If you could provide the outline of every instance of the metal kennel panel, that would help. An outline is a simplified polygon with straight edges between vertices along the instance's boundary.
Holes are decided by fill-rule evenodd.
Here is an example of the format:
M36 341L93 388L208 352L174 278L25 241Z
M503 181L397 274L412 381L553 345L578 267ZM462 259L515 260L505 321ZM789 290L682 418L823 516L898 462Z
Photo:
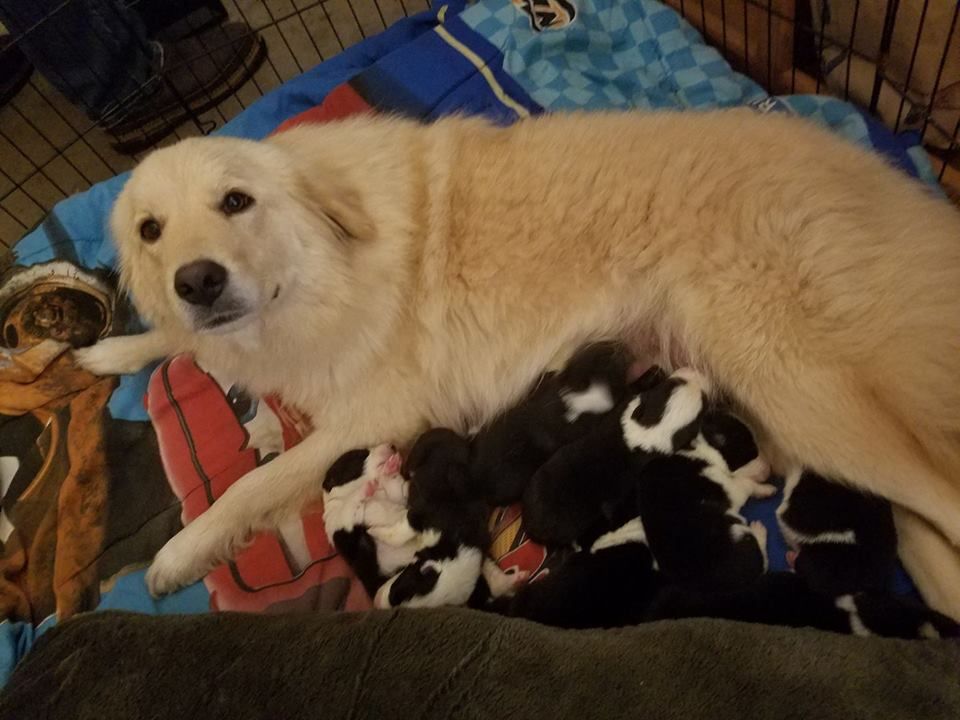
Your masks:
M943 185L960 202L960 3L956 0L666 0L726 56L735 68L749 75L773 93L824 93L847 99L870 111L894 131L913 130L920 133Z
M57 25L82 2L119 3L123 0L62 0L45 16L0 38L0 268L13 243L40 220L58 200L129 168L149 149L216 129L269 90L362 39L377 33L403 16L427 9L430 0L138 0L123 3L156 40L191 40L194 52L181 60L194 73L216 73L231 49L262 38L263 53L253 52L234 70L241 81L229 85L229 92L208 102L181 98L175 130L161 138L152 138L144 129L125 128L107 113L91 115L66 98L42 72L17 71L21 47ZM828 93L858 103L896 130L913 129L921 134L945 187L960 199L960 4L955 0L665 0L708 38L735 66L775 93ZM0 5L24 7L31 0L0 0ZM150 121L162 126L166 105ZM76 55L80 71L86 58ZM72 40L62 39L68 51Z
M104 117L93 117L70 101L40 71L28 72L0 105L0 269L11 245L42 219L58 200L132 167L145 152L190 136L205 134L226 122L265 93L362 39L375 34L402 17L428 9L428 0L136 0L126 3L159 39L202 38L185 62L215 66L226 45L243 41L242 37L217 34L224 23L245 24L247 34L261 38L266 50L247 80L232 87L224 97L201 112L189 112L169 135L152 143L132 132L117 132ZM0 89L7 81L15 52L45 23L55 23L70 6L86 0L65 0L40 21L16 34L0 29ZM17 5L30 0L0 0ZM97 26L85 30L97 34Z

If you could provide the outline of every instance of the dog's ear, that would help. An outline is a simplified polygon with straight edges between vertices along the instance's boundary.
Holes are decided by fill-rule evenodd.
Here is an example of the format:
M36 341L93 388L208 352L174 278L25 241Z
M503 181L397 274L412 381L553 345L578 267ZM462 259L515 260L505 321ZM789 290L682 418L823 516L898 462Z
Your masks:
M366 461L369 455L369 449L355 449L341 455L328 469L323 484L323 489L328 492L334 488L341 486L359 478L363 475Z
M373 238L375 231L374 224L366 212L359 192L343 180L336 177L334 172L318 170L317 175L309 177L301 173L297 177L296 191L304 205L309 208L318 216L326 219L342 240L355 239L365 240Z

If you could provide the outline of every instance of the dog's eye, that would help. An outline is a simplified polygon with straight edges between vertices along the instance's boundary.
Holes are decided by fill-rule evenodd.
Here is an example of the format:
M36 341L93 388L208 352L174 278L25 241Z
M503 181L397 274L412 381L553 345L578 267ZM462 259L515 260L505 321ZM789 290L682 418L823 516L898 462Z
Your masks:
M144 241L152 243L157 241L160 238L162 230L161 225L155 219L149 218L140 223L139 232L141 237Z
M227 216L241 212L254 203L253 198L246 194L236 190L234 190L227 193L224 197L221 204L221 209Z

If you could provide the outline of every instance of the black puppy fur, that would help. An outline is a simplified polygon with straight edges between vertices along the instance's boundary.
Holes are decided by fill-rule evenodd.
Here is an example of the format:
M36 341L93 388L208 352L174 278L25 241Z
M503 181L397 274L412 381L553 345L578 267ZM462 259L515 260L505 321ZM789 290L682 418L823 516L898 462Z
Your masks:
M552 518L554 538L558 527L572 528L580 549L542 579L520 590L514 598L493 603L495 611L565 628L614 627L641 622L664 583L669 581L713 587L740 587L755 580L765 570L765 556L752 534L733 541L730 528L745 527L743 519L730 516L732 502L721 485L702 476L707 462L681 455L654 457L639 473L632 467L619 423L616 430L600 436L620 438L613 448L590 444L576 458L582 461L574 483L543 483L542 488L556 490L549 498L540 498L536 517ZM760 456L749 429L733 415L711 411L704 415L698 440L707 442L723 457L717 470L745 467ZM667 571L657 573L656 552L646 541L649 535L659 533L658 541ZM582 509L596 499L598 493L611 500L597 512L583 514ZM645 480L649 480L645 499L631 489L643 490ZM670 396L660 393L656 402L665 405ZM648 531L646 517L653 517L654 531ZM663 413L648 413L647 417L658 416L663 423ZM557 454L566 461L566 449ZM542 487L535 481L529 490ZM653 510L644 515L638 508Z
M640 622L661 584L637 510L635 492L639 467L654 454L675 451L674 443L688 442L702 411L704 395L697 378L677 376L666 379L657 370L633 385L636 394L599 420L593 432L560 449L535 475L524 495L525 528L532 538L554 544L576 544L579 549L548 574L520 590L513 598L495 601L491 610L565 628L614 627ZM625 434L625 427L635 428L635 434Z
M589 534L597 535L615 528L610 523L616 510L634 496L639 470L655 457L672 453L687 445L697 434L706 397L698 383L691 384L681 375L673 375L649 389L635 393L621 402L614 410L597 419L596 425L590 433L561 448L533 476L523 496L524 527L531 538L546 545L590 544ZM625 435L627 427L634 429L635 441ZM669 422L676 426L666 427L664 418L669 415Z
M629 358L623 347L614 343L594 343L581 348L559 373L549 373L541 377L526 399L481 429L474 439L471 471L482 483L486 500L492 505L505 505L519 500L531 477L561 447L590 432L602 416L619 403L625 394Z
M649 621L697 617L706 617L792 627L809 627L832 632L865 636L876 635L908 639L960 637L960 626L949 618L912 601L883 594L862 593L833 596L813 590L804 578L794 573L767 573L740 590L724 593L698 591L672 586L661 591L650 607L645 619Z
M550 546L587 542L591 533L598 535L608 529L612 514L630 493L635 483L636 472L631 463L631 458L619 432L619 418L613 415L604 420L603 426L594 433L560 449L536 472L523 495L524 529L532 540Z
M559 567L521 588L514 597L497 599L487 608L502 614L527 619L543 624L572 629L621 627L642 622L660 586L649 549L644 542L629 541L592 552L586 550L573 553Z
M885 592L891 587L897 561L897 536L890 503L884 499L859 491L805 469L788 477L783 501L776 513L785 538L797 552L794 570L804 576L814 589L832 595L862 591Z
M740 513L741 507L760 487L753 477L738 477L736 471L759 459L759 451L748 427L733 415L723 411L712 410L704 414L700 433L691 448L670 456L654 458L641 472L637 486L637 506L653 554L667 581L685 586L719 590L734 589L752 581L765 572L767 561L765 549L766 535L760 528L750 528ZM761 486L770 489L764 494L772 494L773 486Z
M412 527L419 532L434 530L453 541L476 547L485 547L489 540L487 521L489 512L483 500L479 486L469 472L470 445L467 440L450 429L436 428L423 433L415 443L404 461L401 472L410 482L408 502L408 519Z
M425 538L425 546L417 552L414 561L383 585L377 597L377 606L462 604L475 596L486 598L489 594L481 570L489 537L487 526L488 508L469 473L470 448L468 441L449 429L439 428L426 431L415 443L404 463L402 473L410 481L407 519L411 528Z

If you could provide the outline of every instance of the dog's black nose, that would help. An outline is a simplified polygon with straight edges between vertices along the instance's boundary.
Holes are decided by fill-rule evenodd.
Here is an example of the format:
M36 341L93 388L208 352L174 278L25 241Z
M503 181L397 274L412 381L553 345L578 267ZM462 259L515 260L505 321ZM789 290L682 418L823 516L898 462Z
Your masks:
M219 264L210 260L199 260L180 267L176 272L174 278L175 290L178 296L187 302L196 305L211 306L222 293L227 281L227 270Z

